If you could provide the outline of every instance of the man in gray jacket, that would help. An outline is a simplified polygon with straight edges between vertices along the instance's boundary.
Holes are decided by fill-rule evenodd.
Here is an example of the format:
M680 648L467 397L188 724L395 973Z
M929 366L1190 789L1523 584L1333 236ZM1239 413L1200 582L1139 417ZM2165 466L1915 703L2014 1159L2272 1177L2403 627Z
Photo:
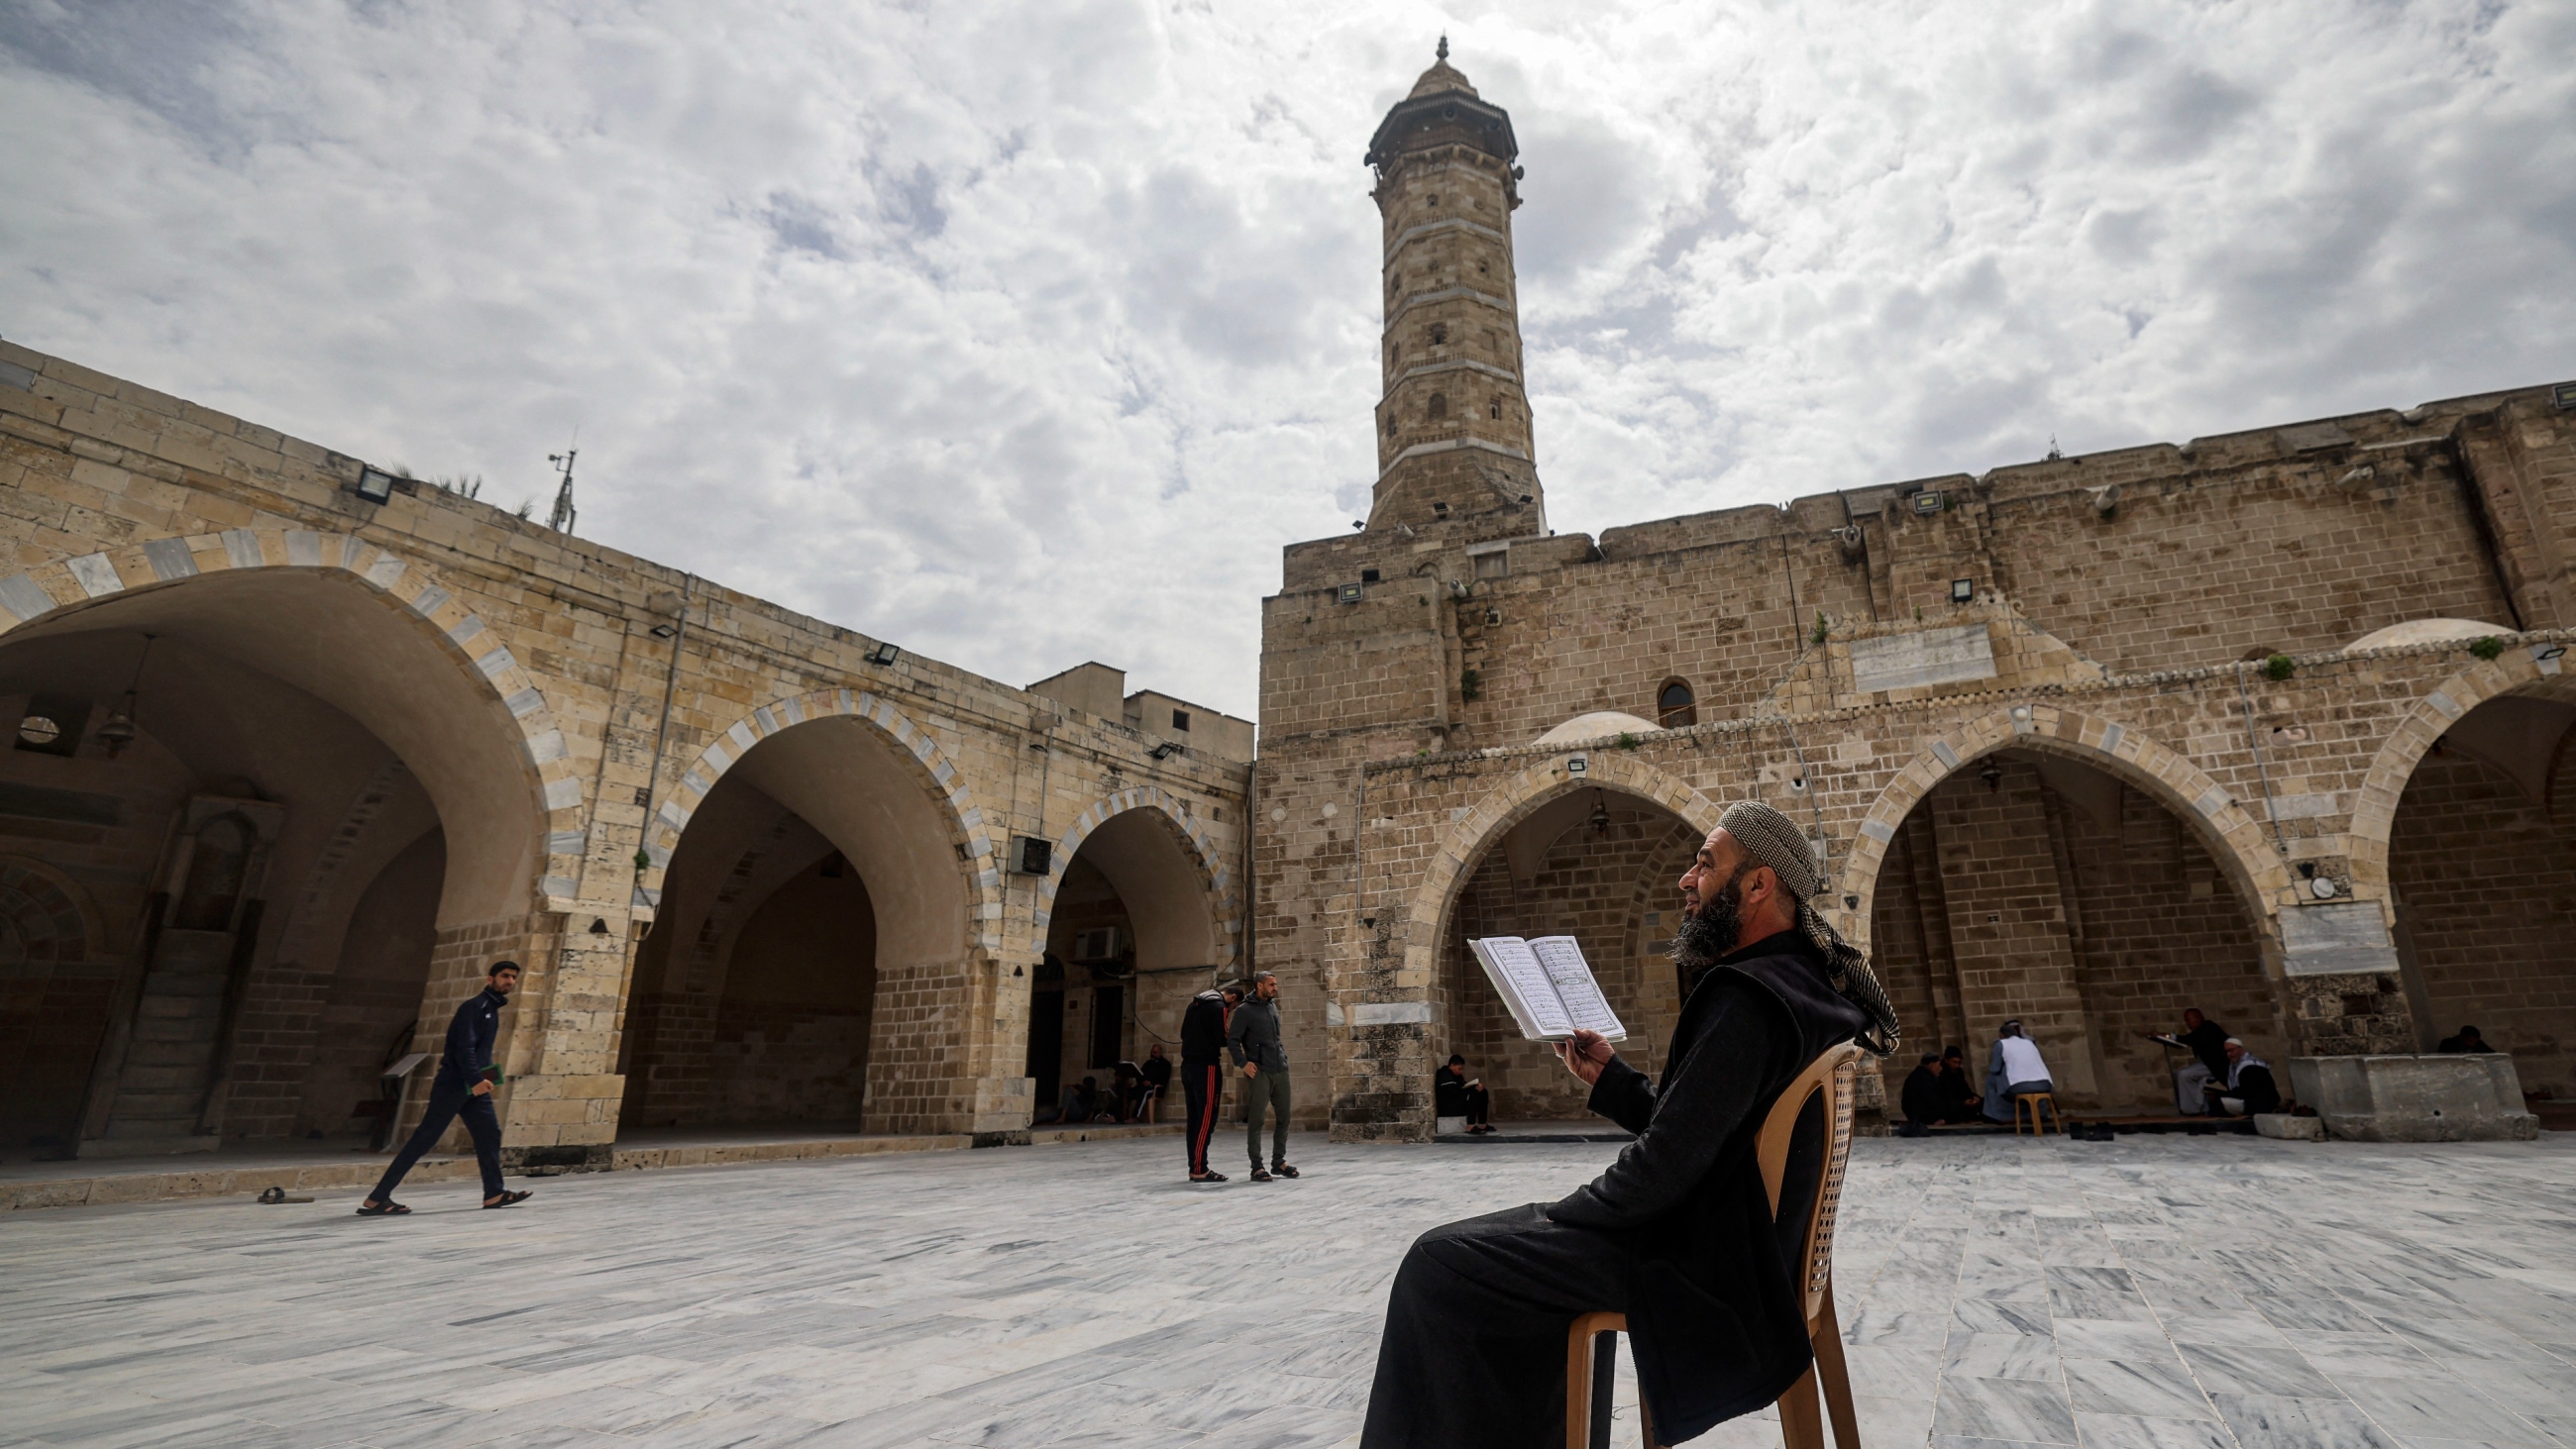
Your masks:
M1277 1177L1296 1178L1301 1174L1284 1160L1290 1117L1290 1081L1276 1004L1279 986L1272 972L1256 973L1251 997L1235 1009L1228 1025L1227 1044L1232 1057L1246 1079L1247 1143L1251 1164L1250 1181L1267 1182ZM1264 1107L1276 1114L1270 1168L1265 1172L1261 1152Z

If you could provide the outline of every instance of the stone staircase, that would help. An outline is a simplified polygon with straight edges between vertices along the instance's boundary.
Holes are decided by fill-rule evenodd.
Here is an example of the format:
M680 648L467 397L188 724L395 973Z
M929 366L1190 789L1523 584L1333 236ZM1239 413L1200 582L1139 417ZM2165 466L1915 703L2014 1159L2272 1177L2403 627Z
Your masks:
M198 1131L216 1051L233 932L173 930L161 934L153 965L142 984L133 1033L119 1076L104 1135L82 1144L82 1157L134 1156L215 1150L221 1133Z

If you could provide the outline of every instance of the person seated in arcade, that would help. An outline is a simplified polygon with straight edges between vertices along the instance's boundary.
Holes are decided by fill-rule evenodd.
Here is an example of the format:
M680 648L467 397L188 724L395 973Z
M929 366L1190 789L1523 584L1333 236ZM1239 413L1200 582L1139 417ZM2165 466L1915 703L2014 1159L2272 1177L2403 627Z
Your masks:
M1435 1078L1435 1110L1437 1116L1445 1118L1464 1118L1469 1134L1484 1135L1494 1132L1490 1122L1490 1094L1479 1079L1468 1079L1463 1055L1453 1054Z
M1659 1081L1630 1066L1599 1033L1579 1032L1558 1048L1561 1061L1590 1088L1589 1108L1639 1135L1602 1174L1552 1204L1529 1204L1433 1228L1414 1242L1394 1277L1361 1449L1558 1449L1564 1439L1567 1338L1576 1315L1599 1310L1628 1315L1641 1391L1659 1437L1678 1443L1775 1402L1812 1362L1802 1297L1764 1186L1754 1149L1776 1097L1826 1049L1853 1039L1881 1057L1896 1050L1898 1021L1867 962L1810 904L1823 885L1816 859L1799 828L1781 812L1749 802L1726 810L1680 882L1684 920L1674 945L1686 993Z

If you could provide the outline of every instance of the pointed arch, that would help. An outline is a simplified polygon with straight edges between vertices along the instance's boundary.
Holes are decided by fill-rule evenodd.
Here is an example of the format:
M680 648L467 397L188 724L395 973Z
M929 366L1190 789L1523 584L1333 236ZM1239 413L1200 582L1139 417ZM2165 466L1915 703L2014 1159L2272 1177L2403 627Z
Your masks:
M585 781L571 759L561 726L541 688L501 639L434 567L351 534L260 524L209 534L149 538L79 555L60 555L0 581L0 638L79 629L85 616L119 602L188 587L193 581L258 574L314 576L356 584L438 650L513 733L534 819L544 822L532 847L543 863L533 884L544 910L575 911L587 841ZM335 696L331 686L281 673L282 677L351 715L398 751L417 733L399 711L366 708L365 701ZM424 778L435 794L464 782Z
M2032 702L2002 708L1926 741L1920 752L1881 791L1862 820L1838 876L1842 890L1858 898L1856 907L1826 902L1836 927L1856 942L1866 942L1878 874L1888 846L1907 817L1940 782L1984 756L2009 748L2039 749L2065 755L2104 770L2162 804L2201 838L2269 940L2277 940L2277 904L2292 887L2287 867L2267 841L2263 824L2219 783L2175 751L2127 725L2058 706Z
M1158 785L1145 784L1114 792L1089 805L1055 845L1050 873L1039 886L1030 951L1033 956L1043 955L1054 903L1067 869L1084 843L1105 825L1132 812L1143 812L1166 832L1196 873L1224 958L1213 965L1229 964L1240 959L1241 910L1219 848L1186 802Z
M659 906L664 876L687 823L719 780L761 742L797 728L831 720L849 720L878 736L937 813L957 854L968 915L961 925L964 938L988 954L1001 950L1002 881L989 826L962 773L933 736L887 701L870 692L828 687L774 700L736 719L683 768L647 827L645 849L649 862L638 881L633 904L640 914Z
M1455 820L1434 851L1431 864L1411 896L1404 950L1405 970L1428 973L1436 969L1441 927L1473 867L1510 829L1560 796L1587 789L1615 790L1663 808L1704 833L1715 828L1721 810L1683 779L1616 749L1600 751L1574 750L1538 761L1490 790ZM1566 762L1579 755L1587 761L1583 774L1569 773Z
M2576 701L2576 683L2560 673L2560 659L2539 659L2547 647L2511 648L2492 661L2479 662L2449 677L2415 701L2388 732L2368 767L2351 817L2346 850L2356 883L2385 893L2389 879L2389 850L2399 803L2421 759L2450 728L2477 706L2505 695L2529 691L2555 678L2560 696Z

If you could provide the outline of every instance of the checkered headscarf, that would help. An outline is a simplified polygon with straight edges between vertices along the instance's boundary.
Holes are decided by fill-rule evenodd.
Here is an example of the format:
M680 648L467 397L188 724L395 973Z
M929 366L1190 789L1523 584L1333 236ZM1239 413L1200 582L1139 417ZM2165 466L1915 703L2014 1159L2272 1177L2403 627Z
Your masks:
M1831 987L1861 1011L1871 1023L1857 1039L1860 1045L1880 1058L1894 1055L1901 1035L1897 1017L1865 955L1836 932L1811 903L1825 885L1816 854L1795 824L1782 812L1757 802L1741 802L1727 808L1718 824L1745 849L1752 863L1771 868L1796 902L1796 925L1827 959Z

